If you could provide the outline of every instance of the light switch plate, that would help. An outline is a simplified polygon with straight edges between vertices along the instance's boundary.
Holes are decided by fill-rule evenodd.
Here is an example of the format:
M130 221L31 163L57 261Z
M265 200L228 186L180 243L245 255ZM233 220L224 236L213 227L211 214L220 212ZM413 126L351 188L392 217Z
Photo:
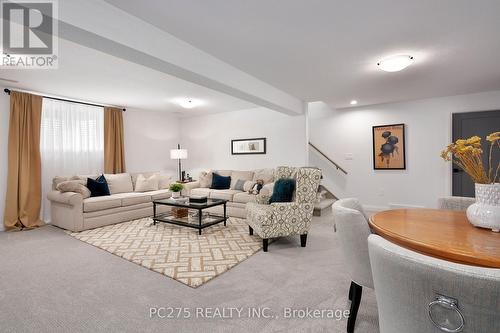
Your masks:
M353 160L353 154L351 153L346 153L345 156L345 160Z

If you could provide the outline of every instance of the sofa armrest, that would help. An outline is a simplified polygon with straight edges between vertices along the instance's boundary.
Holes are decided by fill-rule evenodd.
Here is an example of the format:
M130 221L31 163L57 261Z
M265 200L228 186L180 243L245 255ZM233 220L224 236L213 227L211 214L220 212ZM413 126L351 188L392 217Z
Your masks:
M256 231L261 237L265 237L265 235L262 231L263 226L266 226L272 224L273 210L271 206L267 204L259 204L254 202L250 202L246 204L246 210L247 216L246 223Z
M47 199L51 201L72 206L82 206L83 204L83 197L81 194L74 192L65 192L63 193L59 191L50 191L47 195Z
M47 198L51 201L51 224L74 232L82 231L84 229L83 206L83 197L81 194L73 192L66 192L52 191L47 194Z
M193 181L195 182L191 182L183 184L184 186L183 190L181 191L182 195L187 196L189 196L192 189L201 187L200 186L200 182L198 181Z

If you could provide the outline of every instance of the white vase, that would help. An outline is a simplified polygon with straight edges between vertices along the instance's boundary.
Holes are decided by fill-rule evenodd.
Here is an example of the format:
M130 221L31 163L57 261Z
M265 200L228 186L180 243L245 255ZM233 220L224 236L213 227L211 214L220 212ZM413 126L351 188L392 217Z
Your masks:
M476 202L467 208L466 214L469 221L472 225L479 227L490 229L495 232L500 232L500 183L490 184L479 184L475 183L475 192Z
M172 198L179 198L180 196L180 191L176 192L172 192Z

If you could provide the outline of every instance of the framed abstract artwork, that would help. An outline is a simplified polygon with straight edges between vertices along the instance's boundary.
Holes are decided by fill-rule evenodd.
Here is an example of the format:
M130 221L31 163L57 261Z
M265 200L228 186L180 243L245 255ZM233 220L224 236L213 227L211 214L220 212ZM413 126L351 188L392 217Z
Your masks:
M373 126L372 130L373 138L373 166L375 170L402 170L406 169L405 154L405 124L391 124L393 125Z
M231 154L234 155L262 154L266 154L266 138L254 138L250 139L239 139L231 140Z

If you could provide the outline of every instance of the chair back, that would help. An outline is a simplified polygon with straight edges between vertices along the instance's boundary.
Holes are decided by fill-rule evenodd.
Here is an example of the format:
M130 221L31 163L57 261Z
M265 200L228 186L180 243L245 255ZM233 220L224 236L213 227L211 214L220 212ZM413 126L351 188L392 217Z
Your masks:
M297 170L298 168L296 167L280 166L276 168L275 175L274 179L275 181L279 179L289 178L296 179Z
M289 167L281 166L276 169L275 180L285 178L291 178L296 180L296 186L294 202L303 204L304 203L314 204L316 200L318 188L321 181L321 177L322 173L320 169L311 167Z
M361 205L357 199L352 198L337 200L332 207L334 221L344 257L346 267L351 277L351 280L362 286L373 288L373 284L368 249L367 239L371 232L365 215Z
M378 307L380 331L386 333L459 332L467 333L492 332L500 332L500 270L458 264L426 256L406 249L392 243L376 235L371 235L368 239L369 252Z
M450 196L452 197L447 197L439 198L438 201L438 207L439 209L443 209L459 211L465 211L471 205L475 203L475 198L466 197Z

